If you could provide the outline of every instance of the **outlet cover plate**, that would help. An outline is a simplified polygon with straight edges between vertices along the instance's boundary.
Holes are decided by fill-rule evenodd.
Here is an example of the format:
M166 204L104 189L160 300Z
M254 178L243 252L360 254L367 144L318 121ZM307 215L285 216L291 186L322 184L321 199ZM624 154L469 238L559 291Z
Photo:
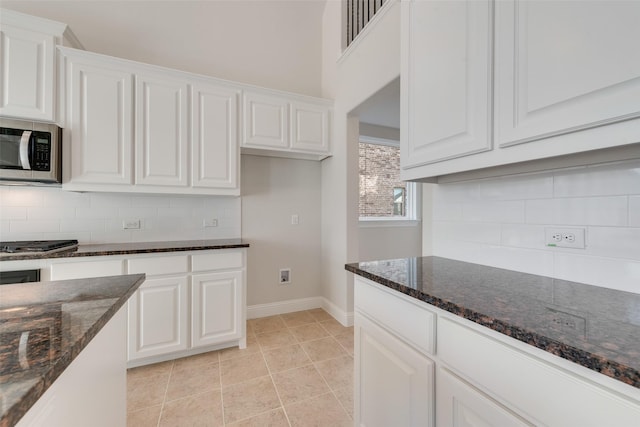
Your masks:
M545 230L545 245L551 247L557 247L581 249L585 249L585 228L577 227L547 227Z

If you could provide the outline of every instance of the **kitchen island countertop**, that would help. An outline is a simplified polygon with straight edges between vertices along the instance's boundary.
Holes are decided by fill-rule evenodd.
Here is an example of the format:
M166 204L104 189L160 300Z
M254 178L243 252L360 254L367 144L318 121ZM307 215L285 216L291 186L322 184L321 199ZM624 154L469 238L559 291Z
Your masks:
M432 256L355 263L345 265L346 270L412 297L578 364L640 389L640 295L632 293L448 259Z
M148 242L121 243L99 244L82 244L76 247L65 250L50 252L8 253L0 254L0 261L31 260L53 258L62 258L81 257L136 254L204 250L214 250L240 248L244 248L249 247L249 244L241 239L211 239L205 240L166 241Z
M130 275L46 282L24 283L0 286L0 334L3 338L0 343L0 427L15 425L117 312L144 281L145 274ZM19 347L25 333L28 338L26 350L20 351Z

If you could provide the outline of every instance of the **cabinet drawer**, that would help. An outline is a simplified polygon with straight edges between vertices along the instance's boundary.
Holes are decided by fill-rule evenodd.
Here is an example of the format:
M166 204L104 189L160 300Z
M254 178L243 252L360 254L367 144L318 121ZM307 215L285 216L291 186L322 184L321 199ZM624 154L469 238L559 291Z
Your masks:
M51 280L66 280L82 278L99 277L123 275L123 259L105 259L105 260L59 263L51 265Z
M188 272L188 259L187 255L180 255L178 256L161 256L142 258L134 258L129 260L128 265L128 270L129 274L134 274L145 273L150 276L155 275L160 275L186 273Z
M435 341L434 336L435 332L436 314L421 306L427 303L415 303L401 298L397 291L389 290L375 283L356 276L354 285L355 301L355 309L366 314L397 335L401 337L409 343L425 353L430 354L435 354Z
M211 270L217 270L237 268L243 268L244 264L243 257L243 253L240 251L234 251L230 252L221 252L197 254L192 255L192 271L195 272Z
M497 397L509 408L532 421L537 425L612 426L628 426L637 425L640 415L640 402L625 398L574 374L474 330L457 322L441 316L438 323L438 356L454 369L488 394Z

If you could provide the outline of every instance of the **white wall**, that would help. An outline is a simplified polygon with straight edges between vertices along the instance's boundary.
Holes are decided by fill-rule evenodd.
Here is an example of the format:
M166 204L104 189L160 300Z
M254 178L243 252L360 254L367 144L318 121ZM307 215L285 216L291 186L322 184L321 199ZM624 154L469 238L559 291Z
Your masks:
M242 210L243 238L250 242L248 272L248 306L320 296L320 179L321 167L320 162L242 155ZM291 285L279 285L279 268L291 268ZM298 215L299 225L293 225L290 218L294 214Z
M422 241L421 228L419 224L415 224L403 226L394 226L366 225L360 224L358 233L359 243L359 250L358 261L379 260L421 256L422 252Z
M521 176L513 176L451 184L441 184L434 187L433 202L433 251L435 255L606 287L640 293L640 160L619 163L567 169ZM544 229L549 226L586 227L586 249L567 249L546 247L544 243Z
M349 113L369 97L400 75L400 24L399 3L389 1L385 13L379 12L370 30L360 35L354 50L340 57L341 42L339 37L341 25L341 2L329 1L324 13L323 76L333 76L333 80L323 79L323 95L334 99L333 157L322 162L322 283L323 295L348 317L353 310L353 275L344 271L344 264L358 261L358 149L359 125L357 117L349 117Z
M2 0L2 7L66 23L88 50L109 55L266 87L319 96L321 92L322 13L325 0L267 0L162 1L31 1Z
M81 243L102 243L177 240L230 238L239 238L241 233L240 216L241 203L239 197L220 197L117 194L101 193L77 193L64 191L58 188L21 187L0 186L0 241L56 239L76 239ZM130 219L141 219L141 230L122 230L122 221ZM218 219L218 227L203 228L203 220L213 218Z

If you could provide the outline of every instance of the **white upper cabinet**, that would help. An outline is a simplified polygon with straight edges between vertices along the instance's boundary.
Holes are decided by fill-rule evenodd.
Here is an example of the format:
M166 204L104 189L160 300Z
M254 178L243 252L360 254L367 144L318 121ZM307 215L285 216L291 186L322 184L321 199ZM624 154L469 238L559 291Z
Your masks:
M15 118L52 122L58 121L56 110L56 64L55 49L57 44L69 44L81 47L65 24L26 15L2 8L0 16L0 115Z
M640 116L640 55L637 50L640 37L640 2L631 1L566 2L526 1L498 1L496 7L496 138L501 147L545 138L556 135L613 123Z
M403 17L407 24L402 27L403 46L407 50L403 56L403 63L401 116L403 130L408 129L401 152L403 167L414 167L491 149L491 36L492 10L488 1L414 1L407 2L402 11Z
M248 154L319 160L330 156L330 141L329 137L330 127L331 103L327 100L302 96L280 92L252 90L245 90L243 94L243 103L242 114L243 130L241 142L242 152Z
M640 35L640 2L628 1L552 2L547 1L501 0L437 1L409 0L402 4L402 73L401 176L408 180L427 179L455 173L509 165L509 173L525 172L548 167L546 159L553 158L555 168L598 161L594 156L616 156L621 159L639 146L623 146L640 142L640 56L636 45ZM593 153L593 151L613 147L618 149ZM505 168L476 173L498 173Z
M142 72L136 75L136 140L135 144L136 154L136 185L151 185L187 187L187 165L188 127L187 104L188 86L186 80L179 78L173 78L165 73Z
M243 114L244 131L242 145L248 147L286 149L289 147L288 116L288 104L287 100L276 96L247 92L245 92L243 99L244 103Z
M329 144L329 110L324 106L310 103L296 102L290 103L291 141L291 147L295 150L323 153L328 153L330 149Z
M128 185L133 184L132 166L133 134L133 73L110 66L110 62L99 56L91 55L82 52L70 50L65 52L64 60L67 71L68 117L68 126L65 130L64 153L71 156L66 162L72 168L65 168L66 182L70 179L75 184L105 184Z
M210 187L234 189L238 187L239 161L237 133L238 116L237 109L239 90L206 83L192 83L191 90L191 96L193 120L192 135L193 142L192 153L192 186L197 187Z
M65 156L63 189L75 191L95 191L182 194L239 195L239 159L237 135L237 102L239 90L233 86L200 76L73 49L59 48L65 76L67 121L65 129Z

